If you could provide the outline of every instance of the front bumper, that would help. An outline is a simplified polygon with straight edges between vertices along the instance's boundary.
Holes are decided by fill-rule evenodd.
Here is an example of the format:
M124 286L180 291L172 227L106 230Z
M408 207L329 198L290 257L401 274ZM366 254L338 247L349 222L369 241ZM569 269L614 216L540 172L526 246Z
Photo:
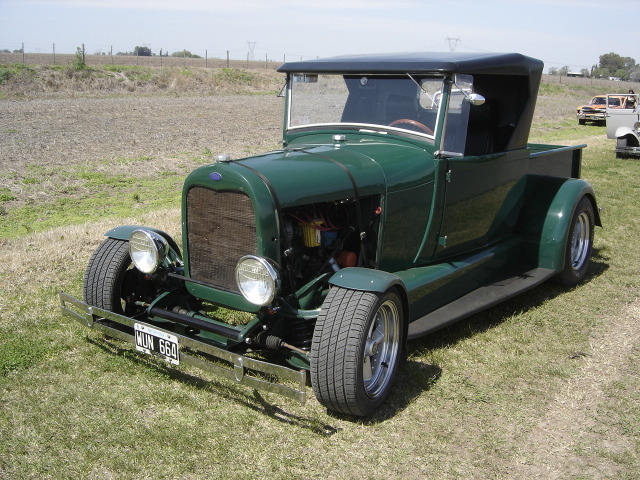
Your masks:
M60 291L59 295L62 313L76 320L85 326L128 343L135 345L134 327L136 324L176 337L179 343L179 363L195 366L204 370L258 390L267 391L299 401L302 406L306 403L306 371L293 369L279 365L269 363L228 351L189 337L164 330L153 325L89 305ZM222 363L217 363L185 353L182 349L188 349L194 352L204 354ZM267 375L270 377L275 376L279 380L288 384L269 381L263 377ZM262 374L262 378L255 376Z
M605 114L603 113L582 113L582 112L577 114L577 116L578 120L595 121L605 121Z
M625 156L640 156L640 147L617 147L615 151L616 151L616 155L617 154Z

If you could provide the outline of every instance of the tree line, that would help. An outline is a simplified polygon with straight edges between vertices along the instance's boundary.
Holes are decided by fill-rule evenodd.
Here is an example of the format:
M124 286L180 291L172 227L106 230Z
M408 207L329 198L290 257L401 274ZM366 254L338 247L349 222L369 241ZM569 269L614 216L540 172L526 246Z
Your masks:
M606 54L600 55L598 64L591 67L591 69L584 68L579 72L583 77L602 78L611 78L626 81L640 81L640 67L632 57L623 57L618 54L612 52ZM549 69L549 75L555 75L566 76L571 73L568 66L559 68L553 67Z
M160 51L159 55L153 53L149 47L145 46L136 46L132 52L117 52L116 55L146 56L159 56L170 57L202 58L201 56L194 54L187 50L177 51L172 53ZM103 54L103 52L97 52L97 54Z

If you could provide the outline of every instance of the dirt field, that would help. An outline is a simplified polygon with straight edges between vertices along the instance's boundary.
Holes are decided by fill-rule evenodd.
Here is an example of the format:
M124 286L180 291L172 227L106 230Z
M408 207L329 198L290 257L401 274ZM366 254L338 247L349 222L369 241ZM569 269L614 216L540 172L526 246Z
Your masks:
M277 148L281 139L282 100L273 95L195 96L129 96L122 97L38 99L29 101L3 101L0 116L0 170L4 175L4 182L0 176L0 187L7 187L19 196L16 183L34 168L89 164L93 162L123 158L151 157L136 174L147 175L163 168L181 154L224 153L236 158ZM545 117L549 123L567 118L574 107L575 100L541 99L541 107L537 113L537 117ZM6 178L7 172L12 172L13 176L11 183Z
M16 208L32 200L45 201L66 185L71 179L57 175L57 169L67 169L72 165L84 166L91 165L108 169L108 173L125 173L134 176L148 176L169 168L179 160L188 169L195 165L188 160L197 155L204 157L224 153L236 158L277 148L281 133L282 101L274 96L258 95L254 96L148 97L136 97L35 100L31 101L3 101L0 120L0 188L8 189L15 199L5 204L5 208ZM50 176L56 187L35 192L24 186L24 180L41 174ZM136 162L114 161L118 159L142 159Z
M213 153L225 153L235 156L246 155L246 149L263 151L276 145L281 135L281 100L272 96L143 97L128 96L116 98L63 99L3 102L0 124L0 169L20 171L28 164L49 165L80 163L84 164L93 160L145 156L161 158L173 156L182 152L201 152L208 147Z

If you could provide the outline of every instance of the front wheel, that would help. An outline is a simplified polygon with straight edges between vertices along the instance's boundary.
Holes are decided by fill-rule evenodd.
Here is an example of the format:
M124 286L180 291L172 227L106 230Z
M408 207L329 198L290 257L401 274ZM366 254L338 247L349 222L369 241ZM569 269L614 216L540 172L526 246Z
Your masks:
M151 287L150 282L146 280L144 274L134 267L130 257L128 242L120 239L106 238L94 252L89 262L84 276L83 287L83 295L86 303L116 313L132 316L142 311L142 307L134 303Z
M571 221L565 252L564 267L559 276L560 282L565 286L570 287L574 286L583 280L586 276L590 263L592 251L594 234L595 217L593 205L588 198L583 197L578 204Z
M365 417L375 411L389 395L401 358L403 343L403 308L399 296L393 290L383 294L358 291L335 287L330 290L323 305L315 327L310 358L311 381L314 392L319 401L330 410Z

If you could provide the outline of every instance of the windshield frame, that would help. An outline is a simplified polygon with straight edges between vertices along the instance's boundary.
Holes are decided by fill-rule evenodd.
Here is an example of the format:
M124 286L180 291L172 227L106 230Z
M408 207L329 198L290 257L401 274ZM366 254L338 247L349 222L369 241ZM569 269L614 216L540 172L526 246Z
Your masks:
M442 130L443 118L448 98L448 91L451 87L447 75L440 72L415 74L411 73L400 74L362 73L316 73L312 74L289 72L287 76L285 103L284 135L320 130L351 130L364 133L373 132L381 134L390 134L413 137L431 143L435 143L439 136L438 130ZM345 101L341 108L346 108L346 100L350 93L347 84L348 80L360 79L364 82L373 79L377 81L384 81L401 80L415 85L416 94L430 99L436 105L431 107L435 114L433 123L429 125L432 132L428 133L424 131L385 124L380 122L342 121L316 122L312 121L299 125L294 125L293 116L294 109L297 107L294 89L296 84L315 83L319 77L340 77L345 83L344 89ZM434 100L434 92L428 92L421 84L426 81L436 82L440 85L440 89L437 93L441 100L438 105ZM344 116L344 110L340 116Z

